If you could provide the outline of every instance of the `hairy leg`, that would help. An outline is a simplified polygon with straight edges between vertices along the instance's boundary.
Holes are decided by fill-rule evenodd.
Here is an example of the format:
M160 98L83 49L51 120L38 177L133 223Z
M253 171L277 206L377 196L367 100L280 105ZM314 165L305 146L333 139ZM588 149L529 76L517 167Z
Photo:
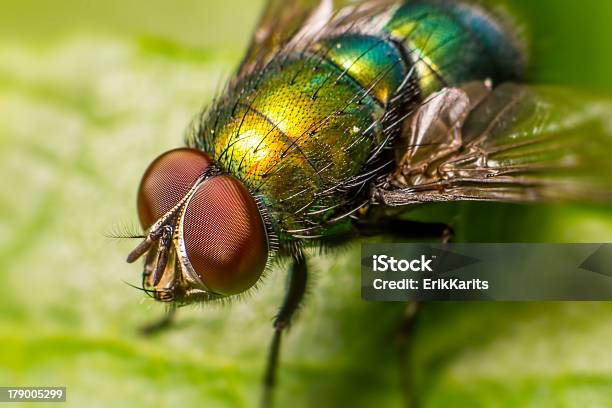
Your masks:
M286 290L284 299L279 311L274 320L273 326L274 330L273 336L269 351L263 383L262 407L270 407L273 403L273 394L277 377L276 377L279 360L281 341L283 331L289 327L292 318L299 307L305 293L307 280L307 267L306 260L302 252L299 252L293 256L292 263L289 270Z

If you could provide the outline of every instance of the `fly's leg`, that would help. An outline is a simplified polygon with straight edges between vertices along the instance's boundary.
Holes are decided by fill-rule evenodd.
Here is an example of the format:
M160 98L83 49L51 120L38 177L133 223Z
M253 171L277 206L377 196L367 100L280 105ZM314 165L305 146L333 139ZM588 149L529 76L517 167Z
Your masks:
M399 370L400 384L404 398L406 408L418 408L418 403L416 393L414 389L414 382L412 376L412 372L410 368L412 365L412 343L415 323L417 319L420 303L415 301L408 302L404 311L402 322L399 330L397 339L398 349Z
M411 369L413 361L412 344L414 336L414 327L418 317L418 313L421 307L421 303L417 301L409 301L406 306L398 334L398 355L400 363L399 370L400 384L404 398L406 408L417 408L419 405L417 395L414 388L414 382ZM447 244L453 239L453 231L451 227L447 226L439 237L443 244Z
M140 333L145 336L149 336L157 334L171 327L175 319L177 311L177 306L173 303L171 303L165 312L164 316L160 319L142 326L139 330Z
M443 244L449 243L453 236L453 230L450 225L443 223L432 223L390 218L384 218L373 221L358 221L356 226L362 236L387 235L406 240L422 240L426 239L441 240ZM416 301L410 301L406 305L397 337L400 385L404 396L405 406L409 408L418 408L418 399L414 387L411 369L413 356L412 351L415 324L417 320L420 303Z
M274 320L273 325L274 331L268 355L263 382L262 408L272 407L274 387L276 383L282 334L289 326L292 318L299 307L305 293L307 281L307 264L303 253L300 251L293 255L292 263L289 270L287 283L284 300Z

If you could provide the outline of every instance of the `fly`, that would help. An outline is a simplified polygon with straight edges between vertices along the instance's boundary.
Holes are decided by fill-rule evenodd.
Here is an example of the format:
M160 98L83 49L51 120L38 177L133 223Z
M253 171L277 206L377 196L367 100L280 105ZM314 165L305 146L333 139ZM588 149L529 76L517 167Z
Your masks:
M335 245L358 237L387 234L403 237L447 237L447 225L415 223L397 218L398 214L416 204L446 201L477 200L509 202L530 202L550 200L611 200L610 162L606 154L612 150L612 141L607 132L610 105L583 97L571 90L521 85L526 63L524 45L511 24L470 3L435 0L397 1L269 0L246 56L225 89L193 124L185 146L162 154L146 170L138 191L138 214L146 238L128 257L129 263L145 255L142 288L157 300L179 304L211 301L241 294L253 289L278 259L290 259L286 295L273 323L274 333L264 380L264 403L271 402L281 338L301 303L308 279L307 248Z

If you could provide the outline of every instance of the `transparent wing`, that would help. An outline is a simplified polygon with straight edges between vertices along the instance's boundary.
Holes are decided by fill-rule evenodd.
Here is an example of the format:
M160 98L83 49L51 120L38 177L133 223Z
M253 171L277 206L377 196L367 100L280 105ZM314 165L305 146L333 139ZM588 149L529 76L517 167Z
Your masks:
M419 109L404 129L398 167L375 192L375 197L384 204L395 206L434 201L483 200L517 202L557 200L612 201L612 105L606 101L599 101L569 89L529 86L505 83L491 91L484 86L469 85L461 89L453 88L445 89L429 98Z
M342 16L342 21L345 25L348 20L360 18L366 13L371 13L397 1L395 0L268 0L260 19L246 54L238 69L238 75L248 72L255 66L268 60L281 48L293 40L307 41L310 37L315 36L322 30L328 26L341 9L346 8Z
M243 72L253 63L260 59L264 58L266 53L271 53L280 46L288 41L300 28L321 2L320 0L297 0L293 1L279 0L268 0L263 12L260 18L247 52L240 66L239 72Z

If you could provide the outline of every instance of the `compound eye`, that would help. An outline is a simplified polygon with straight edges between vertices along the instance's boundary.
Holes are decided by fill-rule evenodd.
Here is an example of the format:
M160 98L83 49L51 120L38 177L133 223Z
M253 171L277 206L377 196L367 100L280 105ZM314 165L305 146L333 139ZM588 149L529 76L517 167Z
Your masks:
M183 239L188 258L194 270L210 291L228 296L243 292L253 286L259 279L266 266L268 254L267 238L265 228L257 204L249 192L239 180L227 175L212 178L202 183L187 204L183 221Z
M144 229L148 229L153 223L176 205L189 191L195 182L212 163L210 157L198 150L187 148L179 148L165 153L156 158L148 167L143 177L139 188L137 201L140 223Z

